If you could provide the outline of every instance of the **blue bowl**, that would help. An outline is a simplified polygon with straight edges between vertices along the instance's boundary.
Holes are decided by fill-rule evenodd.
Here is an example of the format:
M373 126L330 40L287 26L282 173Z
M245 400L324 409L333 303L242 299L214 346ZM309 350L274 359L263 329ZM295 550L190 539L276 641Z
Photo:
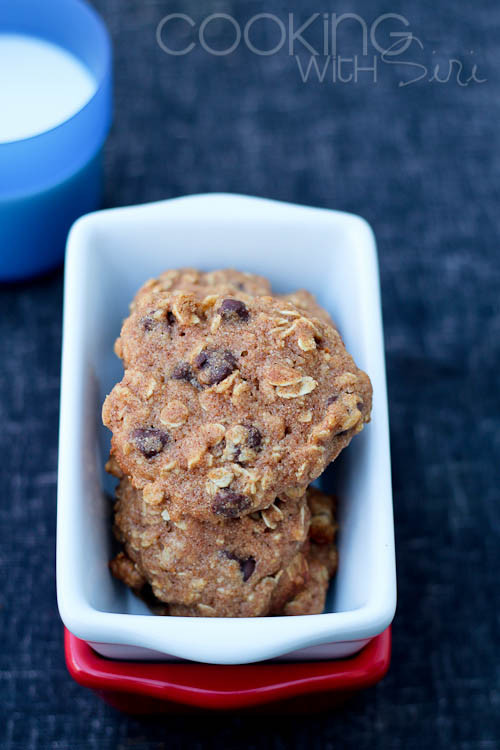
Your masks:
M0 30L4 33L22 34L49 41L75 55L93 75L96 81L95 93L78 112L57 126L32 137L0 143L0 281L12 281L32 276L49 270L62 262L69 228L78 217L99 207L102 196L102 147L110 127L112 115L112 55L110 38L103 22L91 7L82 0L18 0L0 5Z

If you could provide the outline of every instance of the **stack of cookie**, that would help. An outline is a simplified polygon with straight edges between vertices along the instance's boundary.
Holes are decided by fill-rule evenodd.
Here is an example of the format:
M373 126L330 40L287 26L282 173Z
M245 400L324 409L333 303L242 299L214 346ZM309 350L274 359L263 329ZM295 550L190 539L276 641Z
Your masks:
M125 367L123 379L109 394L103 408L103 420L113 433L111 456L106 468L119 479L115 512L115 532L124 549L110 564L114 575L154 602L155 610L164 614L194 616L261 616L271 614L309 614L322 612L329 580L336 568L334 499L309 486L370 419L372 389L368 376L356 367L330 317L305 290L289 295L273 295L269 283L261 277L232 270L205 273L187 269L167 272L145 284L136 295L115 348Z

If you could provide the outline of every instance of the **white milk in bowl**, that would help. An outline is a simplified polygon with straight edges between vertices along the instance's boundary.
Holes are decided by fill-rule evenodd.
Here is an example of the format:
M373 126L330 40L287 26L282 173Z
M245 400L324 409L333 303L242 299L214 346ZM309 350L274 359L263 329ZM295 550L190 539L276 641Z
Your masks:
M96 82L92 74L76 56L62 48L42 39L20 34L0 33L0 144L31 137L53 128L75 115L92 97L96 89Z

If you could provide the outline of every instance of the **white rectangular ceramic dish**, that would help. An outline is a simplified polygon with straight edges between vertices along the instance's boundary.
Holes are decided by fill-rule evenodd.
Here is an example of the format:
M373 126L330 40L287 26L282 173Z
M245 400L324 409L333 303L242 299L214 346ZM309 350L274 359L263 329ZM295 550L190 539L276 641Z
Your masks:
M389 625L395 612L396 590L387 401L378 271L374 236L367 222L355 215L234 195L211 194L98 212L81 218L74 226L68 240L65 281L63 357L61 404L57 544L57 586L60 615L71 633L92 643L101 654L118 658L182 658L211 663L243 663L274 658L334 658L352 654ZM330 591L324 615L243 619L157 617L122 585L112 579L107 566L111 553L110 493L114 484L103 469L109 448L109 433L101 424L100 410L104 397L121 377L121 364L113 353L113 344L134 293L147 278L180 265L208 269L234 267L270 277L274 290L284 292L304 287L313 292L336 321L357 364L368 372L375 388L372 421L324 475L323 487L338 491L340 498L339 570Z

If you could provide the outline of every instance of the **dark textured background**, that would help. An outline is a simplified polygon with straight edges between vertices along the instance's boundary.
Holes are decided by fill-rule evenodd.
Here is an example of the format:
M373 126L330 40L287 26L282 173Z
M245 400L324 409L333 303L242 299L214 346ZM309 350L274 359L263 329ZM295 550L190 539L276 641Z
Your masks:
M63 661L62 632L55 601L54 559L58 405L62 286L61 272L35 282L0 288L0 709L0 746L6 750L41 748L178 748L328 748L492 750L500 746L499 573L500 561L499 451L500 279L498 238L500 189L500 89L498 81L500 9L496 0L474 3L428 0L413 2L229 2L182 0L95 0L113 35L116 54L116 118L106 152L106 205L120 205L202 191L228 190L354 211L371 221L379 243L389 385L399 592L391 670L385 681L356 699L343 713L301 718L250 720L236 716L195 721L177 716L153 724L123 717L69 679ZM378 83L301 83L295 63L284 52L266 59L241 49L228 57L215 57L198 50L185 57L167 57L155 43L155 26L166 12L183 11L200 20L211 11L228 11L244 22L257 12L296 13L304 20L314 11L358 11L369 21L384 11L405 13L425 49L404 58L427 64L452 57L476 61L485 83L461 87L455 82L396 85L420 71L382 66ZM356 26L346 24L339 36L344 56L360 52ZM256 27L254 39L271 45L273 40Z

